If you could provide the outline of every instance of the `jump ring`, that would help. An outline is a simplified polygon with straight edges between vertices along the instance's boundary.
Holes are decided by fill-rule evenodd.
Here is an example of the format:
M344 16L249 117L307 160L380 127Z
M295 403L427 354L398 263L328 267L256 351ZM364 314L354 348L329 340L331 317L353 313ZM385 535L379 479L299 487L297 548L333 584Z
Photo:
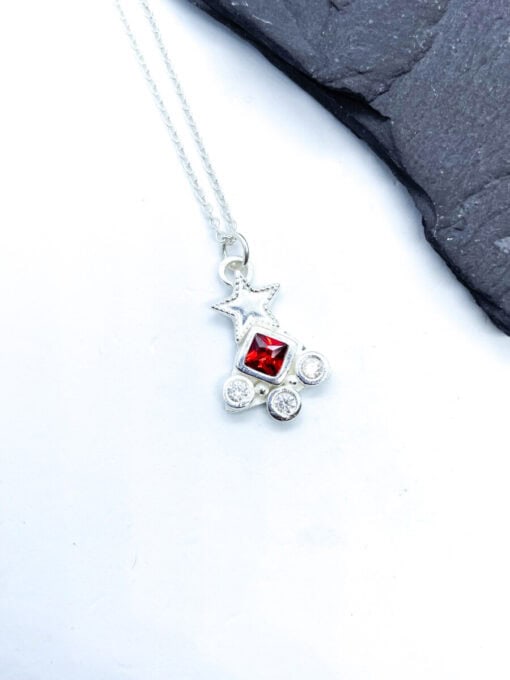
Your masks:
M228 256L221 261L219 268L219 275L223 282L232 286L236 277L236 272L240 273L249 283L252 277L252 267L248 264L244 264L243 258L240 256Z
M242 251L242 258L244 268L248 265L249 257L250 253L248 244L244 236L240 233L236 233L233 237L234 241L225 240L222 245L223 258L229 258L228 247L238 241L241 245Z

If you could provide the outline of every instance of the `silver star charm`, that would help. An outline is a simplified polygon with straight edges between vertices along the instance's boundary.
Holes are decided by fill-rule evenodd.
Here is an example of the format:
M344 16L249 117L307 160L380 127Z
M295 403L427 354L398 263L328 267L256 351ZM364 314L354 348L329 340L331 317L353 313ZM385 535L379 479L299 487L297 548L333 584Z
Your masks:
M230 316L234 324L236 342L240 342L250 327L255 323L261 323L274 327L279 325L277 320L269 308L272 300L280 288L279 283L257 288L252 287L248 282L245 277L238 273L234 282L232 295L224 301L213 305L213 309Z

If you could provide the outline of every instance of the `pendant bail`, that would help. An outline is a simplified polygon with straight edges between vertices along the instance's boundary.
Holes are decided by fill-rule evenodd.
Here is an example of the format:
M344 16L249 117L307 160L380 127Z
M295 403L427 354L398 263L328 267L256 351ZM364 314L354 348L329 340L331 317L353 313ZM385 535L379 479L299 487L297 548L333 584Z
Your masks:
M229 253L229 247L233 246L237 244L237 241L240 244L242 252L240 256L235 254L236 257L241 257L243 265L243 267L247 267L249 259L250 253L249 247L246 239L242 234L237 232L238 233L233 234L231 238L224 240L222 244L222 250L223 260L224 260L235 255L233 254L235 253Z

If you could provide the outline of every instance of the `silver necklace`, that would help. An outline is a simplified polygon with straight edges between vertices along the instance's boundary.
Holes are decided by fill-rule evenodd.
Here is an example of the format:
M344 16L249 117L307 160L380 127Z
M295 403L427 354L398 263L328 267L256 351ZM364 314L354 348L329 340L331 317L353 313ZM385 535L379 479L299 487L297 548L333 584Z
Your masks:
M184 116L184 120L197 151L216 205L211 205L184 146L182 139L170 114L123 8L124 0L114 0L120 18L158 109L198 202L221 247L220 277L232 290L226 299L212 306L232 320L237 348L233 370L223 386L223 399L228 412L237 413L265 403L269 415L279 421L290 421L298 415L301 409L301 392L305 387L318 385L325 380L329 372L326 360L320 353L308 350L292 336L280 330L278 321L271 310L272 301L279 289L279 283L256 287L252 285L252 269L248 244L244 236L238 231L206 150L182 87L168 54L158 25L147 0L138 0L138 4L143 12Z

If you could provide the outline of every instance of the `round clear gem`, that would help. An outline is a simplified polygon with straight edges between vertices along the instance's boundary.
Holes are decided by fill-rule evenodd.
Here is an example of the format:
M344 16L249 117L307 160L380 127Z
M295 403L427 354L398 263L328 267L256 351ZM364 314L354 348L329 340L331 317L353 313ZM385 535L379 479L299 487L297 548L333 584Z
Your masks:
M323 381L327 375L327 365L323 356L316 352L307 352L299 358L297 365L297 375L304 384L309 385L315 385Z
M288 387L281 387L272 391L269 396L267 403L268 413L274 418L280 421L288 421L297 416L301 408L301 399L297 391Z
M223 394L225 402L229 407L239 409L247 407L252 402L255 393L253 384L250 380L244 377L237 377L235 376L228 379L224 386Z

